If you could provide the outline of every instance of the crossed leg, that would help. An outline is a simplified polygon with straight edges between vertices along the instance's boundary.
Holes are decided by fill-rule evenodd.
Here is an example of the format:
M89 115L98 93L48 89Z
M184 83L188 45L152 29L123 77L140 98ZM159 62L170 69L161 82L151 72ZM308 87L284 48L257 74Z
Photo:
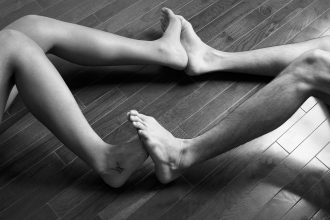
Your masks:
M72 62L83 65L109 65L132 64L154 64L165 65L177 69L185 68L187 61L187 56L180 42L181 22L170 10L164 10L164 16L168 16L170 23L162 38L154 41L139 41L118 36L100 31L39 16L27 16L7 26L0 34L0 121L11 90L15 84L24 102L31 112L69 148L98 172L107 184L114 187L120 187L128 178L146 159L147 155L139 140L117 146L104 142L89 125L68 88L58 72L44 53L51 53Z
M205 133L197 137L189 139L178 139L165 129L153 118L133 110L128 113L129 119L137 130L147 150L155 163L156 175L161 182L167 183L173 180L187 168L216 156L275 129L287 120L301 105L306 99L312 95L324 98L328 98L330 94L330 53L316 48L327 49L329 42L325 42L328 38L314 40L302 43L239 53L228 54L209 48L205 44L201 45L200 40L187 22L180 37L187 51L189 59L188 68L188 74L202 74L208 71L228 69L239 72L246 71L250 74L267 74L274 76L276 71L281 71L277 77L247 101L237 108L217 125ZM196 53L204 52L207 50L212 53L225 54L212 61L202 56L194 57ZM218 65L227 59L223 57L233 57L227 63Z

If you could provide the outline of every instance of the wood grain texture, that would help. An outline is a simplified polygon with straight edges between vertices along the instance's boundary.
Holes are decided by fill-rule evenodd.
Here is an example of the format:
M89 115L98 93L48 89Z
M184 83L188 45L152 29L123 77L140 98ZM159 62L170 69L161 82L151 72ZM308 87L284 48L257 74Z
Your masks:
M0 219L216 219L299 219L304 218L329 219L330 189L330 158L328 109L317 99L310 97L287 122L277 129L240 147L188 170L174 182L168 185L159 184L153 172L154 166L150 157L134 174L125 186L119 189L110 188L79 158L68 149L63 144L29 113L23 102L18 98L6 113L4 122L0 126ZM0 29L19 17L29 14L39 14L138 39L150 40L157 39L161 34L159 20L161 7L169 7L189 20L200 37L211 46L224 51L241 51L288 43L298 42L330 34L330 4L328 0L250 0L81 0L0 0ZM194 77L186 76L182 72L156 66L86 67L76 66L61 60L51 58L65 79L87 120L103 139L114 144L136 138L136 132L127 121L126 112L132 108L153 116L177 137L186 138L198 135L210 129L264 86L269 81L257 77L228 74Z

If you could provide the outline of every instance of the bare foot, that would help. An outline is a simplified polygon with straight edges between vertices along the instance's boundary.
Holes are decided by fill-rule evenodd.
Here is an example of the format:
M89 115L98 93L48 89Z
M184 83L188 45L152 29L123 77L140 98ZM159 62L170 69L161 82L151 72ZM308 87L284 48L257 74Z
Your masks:
M216 59L217 63L222 56L222 53L210 47L201 40L198 36L193 29L192 25L184 18L181 16L177 16L180 18L182 25L181 38L181 42L185 49L188 56L188 63L186 69L186 73L189 75L199 75L208 72L212 71L212 65Z
M135 170L140 167L147 157L147 153L146 152L141 144L140 140L136 139L134 141L120 145L111 145L107 144L102 148L101 152L102 152L97 162L96 170L104 181L109 185L113 187L117 188L123 185Z
M181 29L181 22L180 18L175 15L172 10L167 8L163 8L161 12L161 23L163 31L163 36L156 41L160 46L160 50L164 57L164 65L170 66L172 68L176 69L181 70L185 69L187 64L188 60L187 54L180 41Z
M178 177L181 173L183 168L183 160L182 156L183 150L183 140L175 137L168 131L164 128L152 117L141 114L134 110L131 110L128 114L129 119L137 130L139 135L147 150L155 164L155 168L156 174L158 178L161 183L168 183L172 181Z

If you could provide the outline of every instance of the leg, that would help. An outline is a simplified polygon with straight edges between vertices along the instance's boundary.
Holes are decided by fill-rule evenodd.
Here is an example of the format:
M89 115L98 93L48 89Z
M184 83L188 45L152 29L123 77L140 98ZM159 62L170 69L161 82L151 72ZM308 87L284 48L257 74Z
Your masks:
M5 30L0 33L0 69L0 101L1 113L3 112L8 96L9 92L15 83L26 105L35 116L44 124L70 149L95 169L108 184L114 187L118 187L122 185L136 168L138 168L146 158L146 154L139 141L132 142L121 146L115 146L104 142L94 131L90 126L80 110L71 93L58 72L45 55L42 49L33 41L20 32L12 30Z
M266 133L274 129L279 126L289 118L301 105L309 96L320 93L325 97L329 97L330 93L329 85L330 85L330 52L316 50L302 55L285 69L270 83L262 89L250 99L235 110L216 126L207 132L195 138L182 140L175 137L161 126L156 120L151 117L141 114L135 111L130 111L130 119L138 130L138 133L145 144L146 148L156 165L156 172L160 180L165 183L174 179L183 169L216 156L242 144Z
M145 64L155 64L168 66L177 69L185 69L187 62L187 56L185 51L180 42L181 22L179 18L173 14L171 10L163 8L164 14L170 22L167 29L159 40L151 41L146 41L130 39L113 34L74 24L68 23L45 17L33 15L26 16L16 21L5 28L20 31L33 40L47 53L51 53L69 61L82 65L100 65Z
M275 76L287 66L295 59L305 52L316 49L320 49L328 51L330 50L330 37L328 36L299 43L277 46L273 47L241 52L232 53L220 51L210 47L201 41L201 40L194 31L190 23L180 16L179 16L182 21L182 28L181 41L187 52L189 58L189 62L186 70L189 75L198 75L214 71L224 71L271 76Z

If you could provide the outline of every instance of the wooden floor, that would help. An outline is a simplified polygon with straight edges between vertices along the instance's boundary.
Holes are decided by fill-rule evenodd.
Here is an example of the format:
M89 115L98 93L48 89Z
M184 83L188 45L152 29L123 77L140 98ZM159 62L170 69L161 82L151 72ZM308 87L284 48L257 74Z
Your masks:
M330 123L328 119L328 109L321 103L311 98L280 128L262 137L252 141L232 151L189 170L176 181L168 185L158 183L153 173L153 163L148 159L124 188L114 190L106 186L91 169L66 148L41 124L31 115L18 98L6 114L0 130L0 219L160 219L293 219L330 219ZM160 34L159 16L161 8L165 6L188 18L203 41L218 49L229 51L239 51L306 40L330 33L330 0L146 0L0 0L0 28L25 14L40 14L139 39L156 39ZM56 60L56 65L66 79L82 110L98 134L111 143L121 143L135 136L135 130L126 122L125 113L133 108L155 117L178 137L193 137L212 127L234 109L248 99L271 79L225 73L200 77L189 77L180 72L157 66L139 66L84 68Z

